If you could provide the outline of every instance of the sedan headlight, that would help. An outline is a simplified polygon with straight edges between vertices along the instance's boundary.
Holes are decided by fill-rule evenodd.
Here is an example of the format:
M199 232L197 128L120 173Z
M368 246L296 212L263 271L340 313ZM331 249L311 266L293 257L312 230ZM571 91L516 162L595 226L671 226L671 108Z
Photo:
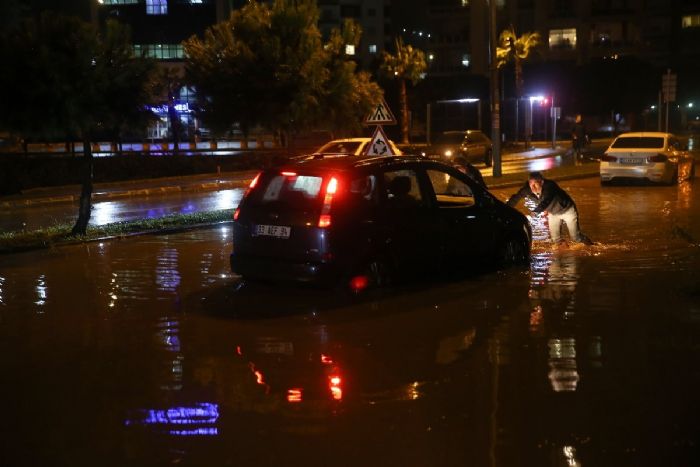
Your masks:
M452 152L451 150L446 150L444 154L445 154L446 157L451 157L453 153Z

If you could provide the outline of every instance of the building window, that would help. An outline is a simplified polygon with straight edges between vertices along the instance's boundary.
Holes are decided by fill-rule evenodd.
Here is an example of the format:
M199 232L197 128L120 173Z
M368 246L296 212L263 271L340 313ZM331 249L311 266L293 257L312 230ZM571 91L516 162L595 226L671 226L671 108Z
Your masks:
M146 0L146 14L151 15L167 15L168 11L168 7L167 0Z
M697 15L687 15L682 17L682 28L700 27L700 14L695 14Z
M98 0L98 4L99 3L103 5L121 5L138 4L140 0Z
M576 28L571 28L569 29L556 29L550 30L549 35L549 45L550 49L576 49Z
M377 46L376 44L373 44L369 45L369 53L372 54L376 54L377 52Z
M135 56L140 56L157 59L158 60L180 60L184 58L184 50L182 44L134 44L133 47Z
M345 49L346 56L347 55L354 56L355 54L355 46L351 44L346 44Z
M471 59L470 54L463 54L462 57L461 63L463 67L468 68L469 68Z

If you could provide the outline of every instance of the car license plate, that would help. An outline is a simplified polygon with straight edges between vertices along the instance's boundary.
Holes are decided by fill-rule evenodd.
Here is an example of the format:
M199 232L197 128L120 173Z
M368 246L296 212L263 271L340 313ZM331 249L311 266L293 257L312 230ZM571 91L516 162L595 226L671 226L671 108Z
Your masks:
M620 161L621 163L626 164L642 164L644 161L644 159L632 158L621 158Z
M268 236L287 239L290 236L291 228L287 226L263 225L255 225L255 236Z

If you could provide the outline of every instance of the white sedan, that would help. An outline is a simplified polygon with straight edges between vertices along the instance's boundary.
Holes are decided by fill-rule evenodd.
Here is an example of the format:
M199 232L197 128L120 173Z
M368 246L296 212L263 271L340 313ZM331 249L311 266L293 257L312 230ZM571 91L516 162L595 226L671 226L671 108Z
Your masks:
M616 181L625 181L636 180L673 185L680 179L690 179L694 177L695 171L694 160L685 147L674 134L659 132L636 132L620 134L612 143L601 158L600 168L601 184L606 184Z

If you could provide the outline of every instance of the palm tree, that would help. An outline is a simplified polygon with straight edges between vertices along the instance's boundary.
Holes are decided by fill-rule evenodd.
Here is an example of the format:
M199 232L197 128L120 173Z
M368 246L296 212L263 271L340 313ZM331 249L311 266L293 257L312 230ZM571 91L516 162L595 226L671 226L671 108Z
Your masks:
M523 92L522 62L530 57L531 52L542 43L541 36L538 32L528 32L517 37L513 25L509 28L501 32L497 49L497 55L498 67L501 67L512 61L514 65L516 98L515 105L515 142L518 142L518 104ZM528 130L527 139L529 143L530 134Z
M398 79L399 83L401 120L401 126L402 144L409 144L409 113L406 86L406 80L410 80L414 85L423 78L427 68L427 64L425 58L425 54L422 50L414 48L410 45L404 44L401 38L397 38L395 42L396 53L393 55L385 51L382 57L381 72L386 76L392 79Z

